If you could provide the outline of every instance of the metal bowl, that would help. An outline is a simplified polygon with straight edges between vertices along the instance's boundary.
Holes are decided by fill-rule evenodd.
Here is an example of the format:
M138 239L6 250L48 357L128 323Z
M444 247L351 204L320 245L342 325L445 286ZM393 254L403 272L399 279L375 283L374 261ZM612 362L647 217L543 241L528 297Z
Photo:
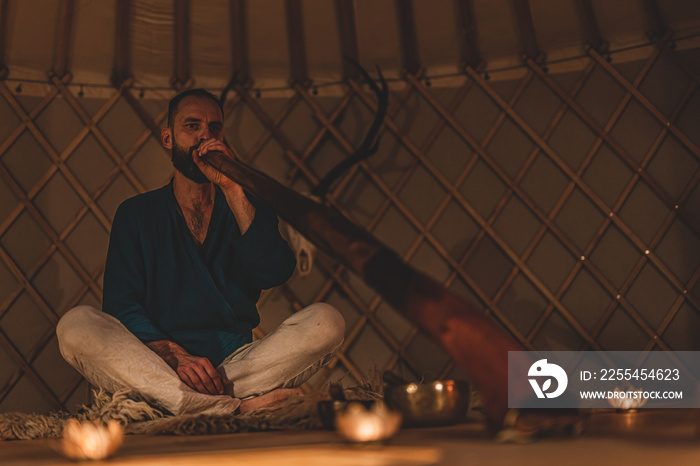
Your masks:
M419 384L415 383L396 385L390 385L385 388L384 399L387 406L402 413L404 420L404 425L420 426L435 425L445 425L457 423L465 420L469 409L470 395L469 385L466 381L450 380L445 380Z

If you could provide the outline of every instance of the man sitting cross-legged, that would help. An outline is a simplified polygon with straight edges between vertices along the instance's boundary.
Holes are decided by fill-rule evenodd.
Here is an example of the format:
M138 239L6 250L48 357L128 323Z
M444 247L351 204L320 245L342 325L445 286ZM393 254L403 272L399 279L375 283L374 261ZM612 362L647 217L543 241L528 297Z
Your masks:
M104 277L103 311L82 305L67 312L56 327L59 344L63 357L92 384L111 392L125 390L174 414L195 413L221 414L248 411L276 403L300 391L296 388L331 359L343 341L345 323L339 312L328 304L316 303L292 315L268 336L252 343L252 330L261 321L256 306L261 290L280 285L290 278L296 263L293 252L279 234L277 215L245 192L240 186L200 160L207 151L219 151L233 158L233 154L223 141L223 110L218 100L205 90L197 89L178 94L169 104L168 127L161 131L162 145L171 151L176 173L168 185L122 202L114 217Z

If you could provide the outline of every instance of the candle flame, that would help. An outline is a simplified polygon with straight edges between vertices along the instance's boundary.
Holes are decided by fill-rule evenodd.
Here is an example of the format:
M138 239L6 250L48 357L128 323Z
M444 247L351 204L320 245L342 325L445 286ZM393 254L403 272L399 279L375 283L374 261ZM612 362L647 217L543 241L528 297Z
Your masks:
M383 402L377 401L370 409L366 409L361 403L353 403L349 404L345 411L337 415L335 422L337 431L346 439L355 442L365 442L382 441L387 439L394 435L398 430L401 424L402 418L401 414L389 410Z
M615 388L613 397L608 399L609 404L616 409L627 410L639 408L645 404L647 400L642 397L643 390L633 388L626 390L620 390L619 388Z
M61 453L70 458L82 460L86 459L95 460L103 459L109 457L121 446L123 439L123 429L120 423L114 420L109 421L108 426L88 421L82 422L72 419L65 423L63 434L63 438L58 449Z

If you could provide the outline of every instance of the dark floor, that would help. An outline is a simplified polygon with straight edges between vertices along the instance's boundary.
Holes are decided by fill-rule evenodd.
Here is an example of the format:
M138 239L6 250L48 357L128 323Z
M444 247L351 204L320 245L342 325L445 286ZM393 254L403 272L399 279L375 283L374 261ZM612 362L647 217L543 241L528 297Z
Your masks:
M121 449L110 460L83 464L136 465L235 465L239 466L292 465L314 466L319 465L421 465L438 464L493 465L510 464L533 465L671 465L700 464L700 411L680 410L651 410L628 414L610 412L592 414L587 430L577 438L558 436L541 439L526 445L502 444L495 441L478 422L438 428L404 429L383 446L359 446L346 443L334 431L292 431L188 437L160 436L127 436ZM50 440L8 441L0 444L0 465L61 464L76 464L53 451Z

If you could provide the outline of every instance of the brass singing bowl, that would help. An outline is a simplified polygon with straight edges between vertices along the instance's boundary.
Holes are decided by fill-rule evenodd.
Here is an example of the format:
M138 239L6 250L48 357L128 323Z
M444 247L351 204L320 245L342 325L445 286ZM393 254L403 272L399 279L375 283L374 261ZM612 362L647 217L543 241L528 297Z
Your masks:
M388 407L399 412L403 415L404 425L417 426L429 426L453 424L466 420L470 401L470 390L467 381L451 380L443 380L424 383L413 383L387 386L384 393L384 400Z

